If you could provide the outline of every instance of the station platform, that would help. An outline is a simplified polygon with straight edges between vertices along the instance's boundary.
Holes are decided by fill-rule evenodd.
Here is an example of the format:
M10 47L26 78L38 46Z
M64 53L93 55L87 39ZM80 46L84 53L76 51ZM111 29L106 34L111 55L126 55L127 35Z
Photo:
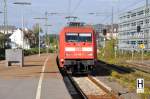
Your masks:
M16 65L8 67L5 67L5 61L0 61L0 99L72 99L70 94L69 93L63 80L63 78L60 73L56 63L56 54L43 54L39 57L38 55L34 55L25 57L25 63L24 67L20 67Z

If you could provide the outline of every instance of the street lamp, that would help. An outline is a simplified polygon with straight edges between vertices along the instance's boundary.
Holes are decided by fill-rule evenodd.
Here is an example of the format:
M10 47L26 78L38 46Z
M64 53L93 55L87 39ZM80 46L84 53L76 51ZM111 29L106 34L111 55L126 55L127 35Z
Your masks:
M39 25L39 57L40 55L40 30L41 32L40 26L40 22ZM39 20L45 20L47 18L34 18L32 19Z
M23 41L22 39L23 44L22 42L22 47L24 50L24 36L23 31L24 25L24 21L23 10L22 13L22 37ZM27 5L31 5L31 3L29 2L15 2L12 4L24 6Z

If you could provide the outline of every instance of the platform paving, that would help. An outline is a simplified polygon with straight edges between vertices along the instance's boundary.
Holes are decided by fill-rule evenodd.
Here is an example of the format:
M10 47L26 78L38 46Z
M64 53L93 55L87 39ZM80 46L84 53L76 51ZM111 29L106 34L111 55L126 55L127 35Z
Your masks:
M60 73L55 61L56 55L54 54L42 54L40 58L38 55L29 56L25 57L25 66L22 68L18 66L16 66L16 63L14 66L6 68L4 65L4 61L0 61L0 99L71 99L71 97L63 81L63 78ZM43 77L41 85L41 89L39 89L39 82L42 74L43 76ZM43 73L42 71L44 64L45 62L45 69ZM46 60L47 58L47 62Z

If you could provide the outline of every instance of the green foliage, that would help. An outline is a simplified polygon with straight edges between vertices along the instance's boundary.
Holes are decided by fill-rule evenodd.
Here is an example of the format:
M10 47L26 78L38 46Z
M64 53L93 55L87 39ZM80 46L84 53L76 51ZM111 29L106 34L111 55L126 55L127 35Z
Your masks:
M4 46L4 40L5 42L4 38L4 34L2 33L0 33L0 48L3 48Z
M38 46L39 40L39 27L40 29L40 33L43 32L42 28L38 26L40 26L37 22L34 26L33 24L33 29L32 30L35 36L35 46Z
M51 34L50 36L49 34L49 39L50 47L51 49L56 50L58 49L58 42L57 35L53 34Z
M0 49L0 60L6 59L5 58L5 49Z
M39 53L39 49L37 48L31 48L33 49L25 50L24 49L24 54L25 56L37 54ZM40 48L40 53L46 53L47 51L47 49L42 48L41 50ZM53 53L55 51L52 49L48 49L48 50L49 53Z
M118 78L119 80L121 78L120 74L115 71L112 71L111 76L114 77Z
M99 49L100 51L99 55L98 53L98 58L101 60L105 61L111 64L121 64L125 63L126 60L131 60L132 58L132 52L130 51L121 51L117 50L116 53L116 59L115 56L115 49L114 49L117 42L117 40L112 40L114 39L107 41L106 42L106 46L105 48L101 48ZM143 52L139 51L140 52L134 51L133 60L141 60L141 55L142 55L141 53ZM146 60L150 59L150 52L146 52L145 50L144 55L144 59Z
M106 47L104 48L100 48L100 54L98 55L99 59L104 60L109 60L114 58L116 56L114 55L115 49L114 48L116 44L116 40L112 39L113 40L106 41L105 45L106 43Z

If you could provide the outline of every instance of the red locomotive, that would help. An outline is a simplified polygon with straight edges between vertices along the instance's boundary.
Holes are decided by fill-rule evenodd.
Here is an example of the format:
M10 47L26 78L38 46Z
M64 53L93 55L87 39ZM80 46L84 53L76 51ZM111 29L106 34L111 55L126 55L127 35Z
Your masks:
M72 72L73 73L87 73L91 71L95 66L95 63L97 59L97 50L95 32L93 28L89 26L85 26L81 23L77 22L71 22L68 24L70 25L63 28L59 35L59 65L61 68L65 68L67 70Z

